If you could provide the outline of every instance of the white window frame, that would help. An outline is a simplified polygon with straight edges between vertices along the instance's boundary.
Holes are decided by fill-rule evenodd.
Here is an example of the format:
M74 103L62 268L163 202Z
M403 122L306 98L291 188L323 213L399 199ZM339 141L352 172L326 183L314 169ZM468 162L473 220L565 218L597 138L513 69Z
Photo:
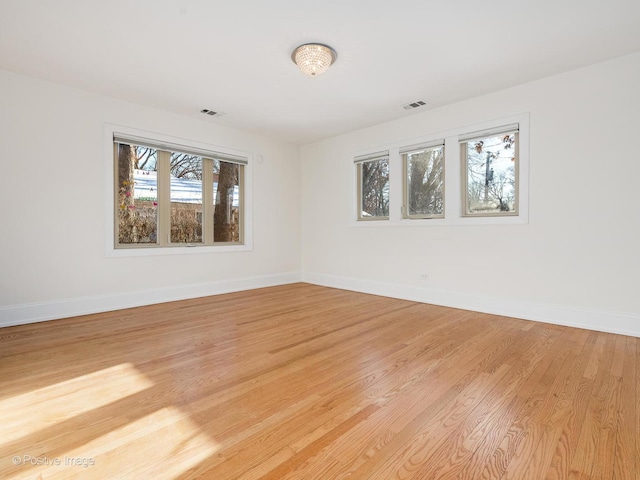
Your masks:
M106 220L105 239L105 255L109 257L119 257L192 254L219 253L247 251L252 250L252 217L253 213L252 204L252 173L253 155L247 152L208 144L203 142L171 136L154 132L150 132L119 125L105 124L104 130L105 152L105 216ZM215 152L230 158L246 159L247 163L243 165L241 216L241 237L242 243L215 243L211 245L200 244L142 245L135 244L123 246L116 246L115 236L116 230L115 220L116 204L115 185L116 181L115 174L114 136L133 139L146 139L157 144L164 144L175 147L183 146L189 152Z
M440 131L421 137L411 138L407 140L390 142L365 149L353 151L349 156L352 163L355 157L374 151L389 150L390 183L389 204L389 220L385 222L367 222L357 221L357 174L353 168L353 195L351 221L349 225L353 227L423 227L493 225L524 225L529 223L529 158L530 132L529 112L509 116ZM464 206L462 200L463 176L460 149L460 138L475 132L499 128L511 124L519 124L518 144L518 215L464 216ZM445 218L429 218L425 219L405 218L403 214L404 200L402 156L399 152L411 145L424 145L444 138L445 148Z
M519 206L519 124L512 124L490 129L488 130L472 132L459 138L462 181L461 185L462 203L462 215L465 217L487 217L510 216L518 216ZM515 210L504 212L470 212L468 206L469 206L468 191L469 186L468 179L468 144L482 138L497 136L508 134L514 134L514 151L515 163L514 167L515 181ZM485 196L487 187L485 185Z

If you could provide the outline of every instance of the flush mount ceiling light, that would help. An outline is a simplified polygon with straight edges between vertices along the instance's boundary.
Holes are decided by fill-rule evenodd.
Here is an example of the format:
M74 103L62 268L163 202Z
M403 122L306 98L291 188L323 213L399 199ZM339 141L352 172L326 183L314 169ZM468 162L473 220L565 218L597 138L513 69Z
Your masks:
M328 69L330 65L334 63L337 57L337 53L330 47L326 45L315 43L299 45L292 53L291 57L293 61L300 69L304 73L310 76L316 76L322 74Z

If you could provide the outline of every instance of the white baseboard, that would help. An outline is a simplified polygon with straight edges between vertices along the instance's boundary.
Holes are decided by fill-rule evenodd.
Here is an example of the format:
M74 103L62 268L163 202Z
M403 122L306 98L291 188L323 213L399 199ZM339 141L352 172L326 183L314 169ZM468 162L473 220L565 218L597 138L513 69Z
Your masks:
M427 288L423 288L315 273L292 272L233 280L193 284L109 295L94 296L0 307L0 327L25 324L166 302L300 282L383 296L530 320L631 336L640 337L640 316L631 314L593 310L562 305L527 302Z
M399 285L316 273L302 273L302 281L307 283L365 293L480 312L529 320L611 333L640 337L640 315L601 311L563 305L528 302L448 291Z
M220 294L299 282L301 281L301 274L296 272L224 281L210 282L147 290L142 290L117 294L85 297L0 307L0 327L4 327L38 322L140 306Z

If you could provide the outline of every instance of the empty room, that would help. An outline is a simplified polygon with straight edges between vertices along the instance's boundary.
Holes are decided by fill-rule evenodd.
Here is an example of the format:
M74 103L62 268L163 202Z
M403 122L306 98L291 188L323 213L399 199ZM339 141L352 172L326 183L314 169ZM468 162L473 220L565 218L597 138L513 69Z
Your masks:
M176 479L431 480L640 479L640 156L635 152L640 124L640 3L635 0L538 2L328 1L111 0L0 0L0 222L0 479Z

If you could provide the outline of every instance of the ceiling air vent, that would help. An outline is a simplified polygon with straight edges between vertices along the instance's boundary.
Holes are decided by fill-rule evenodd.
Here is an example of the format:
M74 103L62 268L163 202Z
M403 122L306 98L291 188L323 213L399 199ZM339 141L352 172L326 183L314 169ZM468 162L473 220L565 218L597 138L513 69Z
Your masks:
M202 109L200 112L207 115L212 116L221 116L225 114L221 112L217 112L209 109Z
M422 101L418 101L404 105L403 104L403 108L406 110L410 110L413 109L426 105L426 102Z

